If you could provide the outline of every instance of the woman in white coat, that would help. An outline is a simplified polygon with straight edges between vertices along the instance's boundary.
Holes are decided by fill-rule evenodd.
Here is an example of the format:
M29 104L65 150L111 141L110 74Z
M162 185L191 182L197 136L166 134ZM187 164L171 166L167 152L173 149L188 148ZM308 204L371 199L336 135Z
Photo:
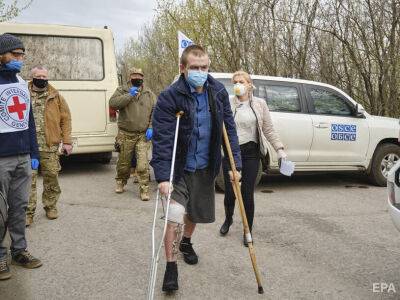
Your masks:
M235 121L241 150L242 162L242 173L241 190L250 231L252 231L254 215L254 188L260 162L260 152L263 156L267 155L267 148L266 143L267 139L278 155L278 159L286 158L283 145L274 129L268 107L265 100L253 96L253 85L252 80L249 74L243 71L238 71L233 74L232 81L234 85L234 90L235 96L230 99L231 106ZM228 173L228 161L224 158L223 169L224 167L225 190L224 207L225 205L225 221L221 227L220 232L223 236L227 234L233 221L233 216L235 205L235 199ZM243 239L244 245L247 246L246 238Z

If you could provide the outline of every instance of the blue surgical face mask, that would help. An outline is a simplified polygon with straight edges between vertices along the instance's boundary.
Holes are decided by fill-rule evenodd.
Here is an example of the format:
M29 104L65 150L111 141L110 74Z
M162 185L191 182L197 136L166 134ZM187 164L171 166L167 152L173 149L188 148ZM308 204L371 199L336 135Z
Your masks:
M15 71L19 72L21 69L23 65L23 61L15 60L11 60L11 61L5 64L6 69L10 70L11 71Z
M188 82L193 88L202 87L206 81L208 76L208 72L201 71L195 70L189 70L187 80Z

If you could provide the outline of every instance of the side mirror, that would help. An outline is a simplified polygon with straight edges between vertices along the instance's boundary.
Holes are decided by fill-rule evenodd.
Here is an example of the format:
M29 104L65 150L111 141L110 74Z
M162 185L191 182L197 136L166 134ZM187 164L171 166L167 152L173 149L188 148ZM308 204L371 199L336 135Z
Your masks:
M362 106L357 103L355 107L355 109L354 113L357 118L365 118L365 110Z

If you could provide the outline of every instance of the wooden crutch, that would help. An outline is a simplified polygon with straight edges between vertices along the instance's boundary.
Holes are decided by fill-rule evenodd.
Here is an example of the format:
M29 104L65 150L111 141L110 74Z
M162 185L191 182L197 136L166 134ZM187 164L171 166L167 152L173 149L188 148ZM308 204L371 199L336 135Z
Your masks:
M231 148L229 138L226 131L225 124L223 124L223 136L226 149L229 159L231 170L233 173L233 178L232 185L236 200L238 201L239 206L246 240L248 244L248 248L254 272L258 287L258 293L263 294L264 292L261 281L261 276L257 265L254 246L253 243L251 233L249 229L248 223L243 202L239 180L236 175L236 168Z

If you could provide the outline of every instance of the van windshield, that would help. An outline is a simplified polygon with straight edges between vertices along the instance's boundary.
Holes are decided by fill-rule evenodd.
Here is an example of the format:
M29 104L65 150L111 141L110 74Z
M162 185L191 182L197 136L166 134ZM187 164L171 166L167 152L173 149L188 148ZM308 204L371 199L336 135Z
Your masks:
M49 70L49 80L56 81L102 81L104 77L103 44L101 40L97 38L83 37L50 36L46 35L32 35L16 34L12 33L22 39L26 50L25 64L21 76L25 79L31 79L30 70L37 65L41 65Z

